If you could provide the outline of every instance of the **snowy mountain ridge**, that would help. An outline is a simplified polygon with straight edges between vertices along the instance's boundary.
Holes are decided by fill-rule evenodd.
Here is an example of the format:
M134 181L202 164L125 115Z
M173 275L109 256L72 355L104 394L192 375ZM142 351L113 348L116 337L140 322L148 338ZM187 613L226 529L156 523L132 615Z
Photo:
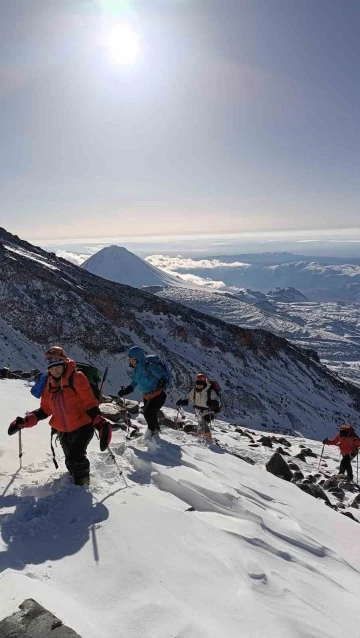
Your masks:
M129 251L126 248L115 245L103 248L93 255L83 263L81 267L91 273L111 281L139 288L150 286L184 285L180 278L177 278L155 267Z
M2 363L25 369L41 367L44 348L59 342L75 360L90 361L102 369L110 363L107 391L115 395L120 385L128 384L129 374L126 354L130 345L140 345L148 352L157 352L170 363L175 386L168 396L171 402L185 394L199 369L218 380L223 389L224 414L238 422L262 429L282 427L306 433L310 438L324 437L330 423L336 425L341 420L355 421L359 416L360 390L338 378L311 358L306 352L291 345L285 340L265 331L244 329L136 289L102 279L64 260L28 244L1 229L0 234L0 338Z

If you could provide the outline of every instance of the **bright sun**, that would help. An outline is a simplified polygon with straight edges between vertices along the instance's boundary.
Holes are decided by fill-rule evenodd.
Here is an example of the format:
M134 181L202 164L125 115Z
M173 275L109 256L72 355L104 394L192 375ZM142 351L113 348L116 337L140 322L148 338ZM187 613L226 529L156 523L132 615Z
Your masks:
M135 31L127 24L119 24L111 29L109 34L106 38L106 46L108 49L112 58L120 65L131 65L135 63L139 49L139 38Z

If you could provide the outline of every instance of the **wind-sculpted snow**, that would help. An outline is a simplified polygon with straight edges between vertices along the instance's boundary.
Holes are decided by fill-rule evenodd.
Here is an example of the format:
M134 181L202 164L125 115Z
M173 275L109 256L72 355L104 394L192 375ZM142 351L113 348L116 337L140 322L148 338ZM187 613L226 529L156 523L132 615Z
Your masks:
M214 430L221 447L203 448L192 436L163 428L161 448L148 448L139 441L128 442L123 431L115 431L112 447L119 467L109 462L107 453L100 454L96 438L89 447L92 481L89 489L73 486L64 472L63 460L57 447L60 470L54 471L49 450L49 427L45 422L23 433L25 467L18 472L17 437L6 437L6 425L17 414L36 406L23 381L3 381L5 400L0 407L4 435L0 443L1 465L0 475L1 511L0 577L1 581L0 618L10 614L24 598L31 596L80 634L89 638L171 638L237 638L243 636L290 638L337 638L341 635L357 637L360 628L357 603L360 593L360 526L292 485L264 471L265 448L249 448L249 441L224 422L218 422ZM228 443L240 453L251 452L256 464L251 466L229 452ZM336 469L335 450L326 455L327 463ZM317 453L321 445L310 443ZM293 445L306 440L290 439ZM136 423L143 430L141 416Z
M44 349L59 342L75 360L90 361L102 369L109 363L111 367L105 391L115 395L120 385L127 385L129 378L127 352L130 345L139 345L149 352L158 352L171 365L174 381L169 397L172 402L185 395L197 372L203 371L221 383L224 397L224 415L253 427L268 429L283 427L302 432L313 438L322 437L329 424L337 424L339 419L352 421L357 418L360 404L360 390L339 379L301 350L269 332L245 329L136 289L99 278L76 266L14 237L0 230L0 335L3 364L28 369L41 365ZM264 312L230 298L230 303L264 316ZM294 324L285 319L289 332ZM219 296L218 306L226 302ZM303 330L296 324L297 333Z

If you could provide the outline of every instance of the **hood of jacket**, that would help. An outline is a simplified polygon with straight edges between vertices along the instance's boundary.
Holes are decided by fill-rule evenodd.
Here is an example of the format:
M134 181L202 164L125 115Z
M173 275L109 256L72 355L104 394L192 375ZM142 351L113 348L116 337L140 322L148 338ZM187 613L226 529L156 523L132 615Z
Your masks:
M145 356L146 356L144 352L140 347L137 346L131 347L128 352L128 358L133 358L137 359L138 363L144 365L145 363Z

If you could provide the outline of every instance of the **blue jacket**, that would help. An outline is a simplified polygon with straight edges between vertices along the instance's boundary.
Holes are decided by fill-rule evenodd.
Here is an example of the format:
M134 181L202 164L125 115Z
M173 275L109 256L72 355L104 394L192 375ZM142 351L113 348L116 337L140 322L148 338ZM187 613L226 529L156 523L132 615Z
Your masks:
M131 382L131 386L134 388L138 386L143 394L148 394L158 389L159 380L164 379L164 371L162 366L151 362L147 362L145 353L141 348L134 346L129 351L128 356L136 358L138 362L136 367L133 372Z

